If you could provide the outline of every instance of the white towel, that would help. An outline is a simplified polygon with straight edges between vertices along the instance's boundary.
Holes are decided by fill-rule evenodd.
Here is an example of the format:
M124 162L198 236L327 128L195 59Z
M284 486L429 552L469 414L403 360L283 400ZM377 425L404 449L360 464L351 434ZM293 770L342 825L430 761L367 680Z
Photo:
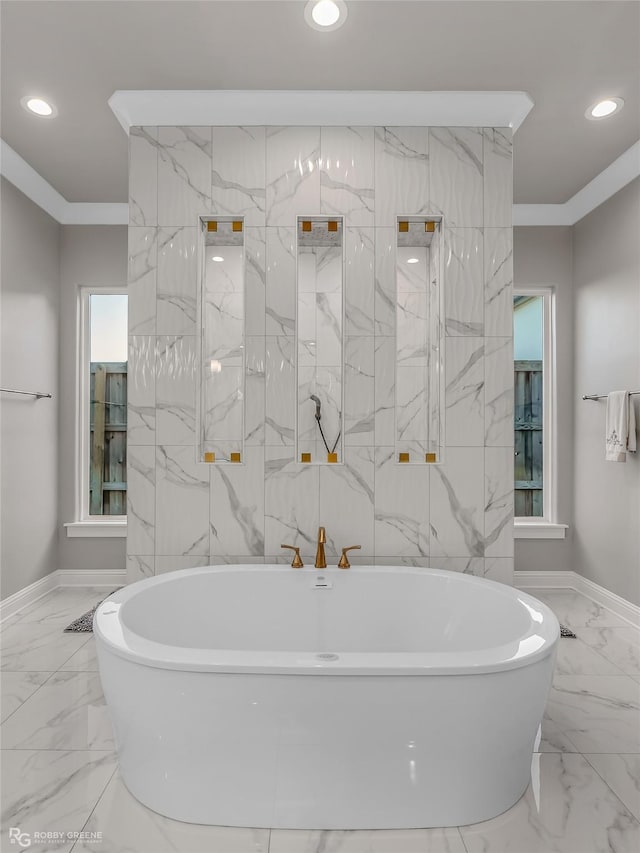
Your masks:
M623 391L616 391L608 393L606 413L606 449L605 460L613 462L626 462L626 451L632 452L636 450L636 432L635 413L629 392Z

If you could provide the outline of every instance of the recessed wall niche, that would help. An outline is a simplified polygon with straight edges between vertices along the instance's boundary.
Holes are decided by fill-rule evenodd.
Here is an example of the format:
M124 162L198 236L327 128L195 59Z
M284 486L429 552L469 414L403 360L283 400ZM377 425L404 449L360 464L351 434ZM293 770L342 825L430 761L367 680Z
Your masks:
M245 255L243 219L238 217L201 217L199 240L198 327L200 334L200 381L198 386L197 425L199 440L198 461L209 463L242 463L244 459L245 338Z
M305 464L338 464L343 462L343 411L344 368L343 364L344 292L344 227L342 217L298 217L297 224L296 348L297 358L296 454L298 462Z
M396 235L396 287L395 438L397 463L435 463L443 461L443 443L444 381L442 307L442 218L398 217Z

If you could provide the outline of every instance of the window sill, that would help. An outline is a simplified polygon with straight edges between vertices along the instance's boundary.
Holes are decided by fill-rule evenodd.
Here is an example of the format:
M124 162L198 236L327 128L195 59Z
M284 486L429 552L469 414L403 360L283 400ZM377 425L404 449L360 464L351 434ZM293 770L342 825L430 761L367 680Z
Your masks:
M539 521L532 521L514 520L514 539L564 539L569 525Z
M127 532L127 519L118 517L117 520L91 520L69 523L65 523L66 533L68 538L126 538Z

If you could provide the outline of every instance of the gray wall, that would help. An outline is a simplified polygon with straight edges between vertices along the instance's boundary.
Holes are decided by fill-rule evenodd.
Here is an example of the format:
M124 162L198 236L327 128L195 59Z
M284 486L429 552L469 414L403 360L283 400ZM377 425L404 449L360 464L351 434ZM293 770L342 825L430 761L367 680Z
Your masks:
M582 394L604 393L618 389L640 390L640 178L636 180L578 223L574 229L575 360L574 431L574 518L575 526L574 567L579 573L636 604L640 604L640 462L637 454L629 454L625 464L604 462L605 401L590 402L581 400ZM640 415L640 397L635 397L636 415Z
M566 538L562 540L519 539L515 543L515 571L572 570L573 508L573 387L573 229L569 227L514 227L514 286L519 287L554 287L556 295L556 330L558 481L558 507L557 522L569 524Z
M38 399L8 394L1 394L1 459L0 492L2 515L1 573L1 594L4 598L42 578L57 568L58 423L59 397L58 391L59 225L3 178L1 184L2 238L1 281L2 310L1 329L1 386L27 390L42 390L53 394L53 399Z
M61 226L60 300L60 375L63 379L60 390L60 465L59 488L60 525L59 532L59 569L125 569L125 539L92 538L88 539L68 538L63 523L74 520L75 505L76 449L76 401L78 294L81 285L126 287L127 283L127 226Z

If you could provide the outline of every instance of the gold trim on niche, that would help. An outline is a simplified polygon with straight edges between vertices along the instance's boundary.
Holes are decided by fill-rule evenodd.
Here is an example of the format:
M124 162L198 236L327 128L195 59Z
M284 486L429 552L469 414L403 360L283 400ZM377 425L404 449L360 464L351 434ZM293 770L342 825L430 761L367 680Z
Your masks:
M310 463L312 460L311 453L306 452L302 452L304 453L301 453L301 463Z
M399 221L398 224L398 231L401 232L408 232L409 230L409 222L407 221Z
M410 454L407 452L403 452L399 453L399 462L402 463L408 463L410 460Z
M213 452L205 452L204 455L204 462L207 463L214 463L215 461L215 453Z
M234 220L232 223L232 231L235 232L239 232L243 230L243 222L240 220Z
M338 457L337 453L328 453L327 460L328 463L337 463L338 461Z
M207 224L207 231L212 232L216 232L218 229L218 225L217 221L208 221Z
M432 233L430 232L435 232L435 228L436 224L434 221L426 221L425 224L425 232Z
M241 453L237 452L232 452L230 455L230 461L233 463L240 463L241 461Z
M327 224L327 230L330 232L337 232L338 230L338 224L337 220L329 220Z
M301 230L304 232L311 232L312 230L312 222L308 220L303 220L301 224Z
M437 457L436 453L426 453L425 457L425 461L428 463L433 463L437 462Z

